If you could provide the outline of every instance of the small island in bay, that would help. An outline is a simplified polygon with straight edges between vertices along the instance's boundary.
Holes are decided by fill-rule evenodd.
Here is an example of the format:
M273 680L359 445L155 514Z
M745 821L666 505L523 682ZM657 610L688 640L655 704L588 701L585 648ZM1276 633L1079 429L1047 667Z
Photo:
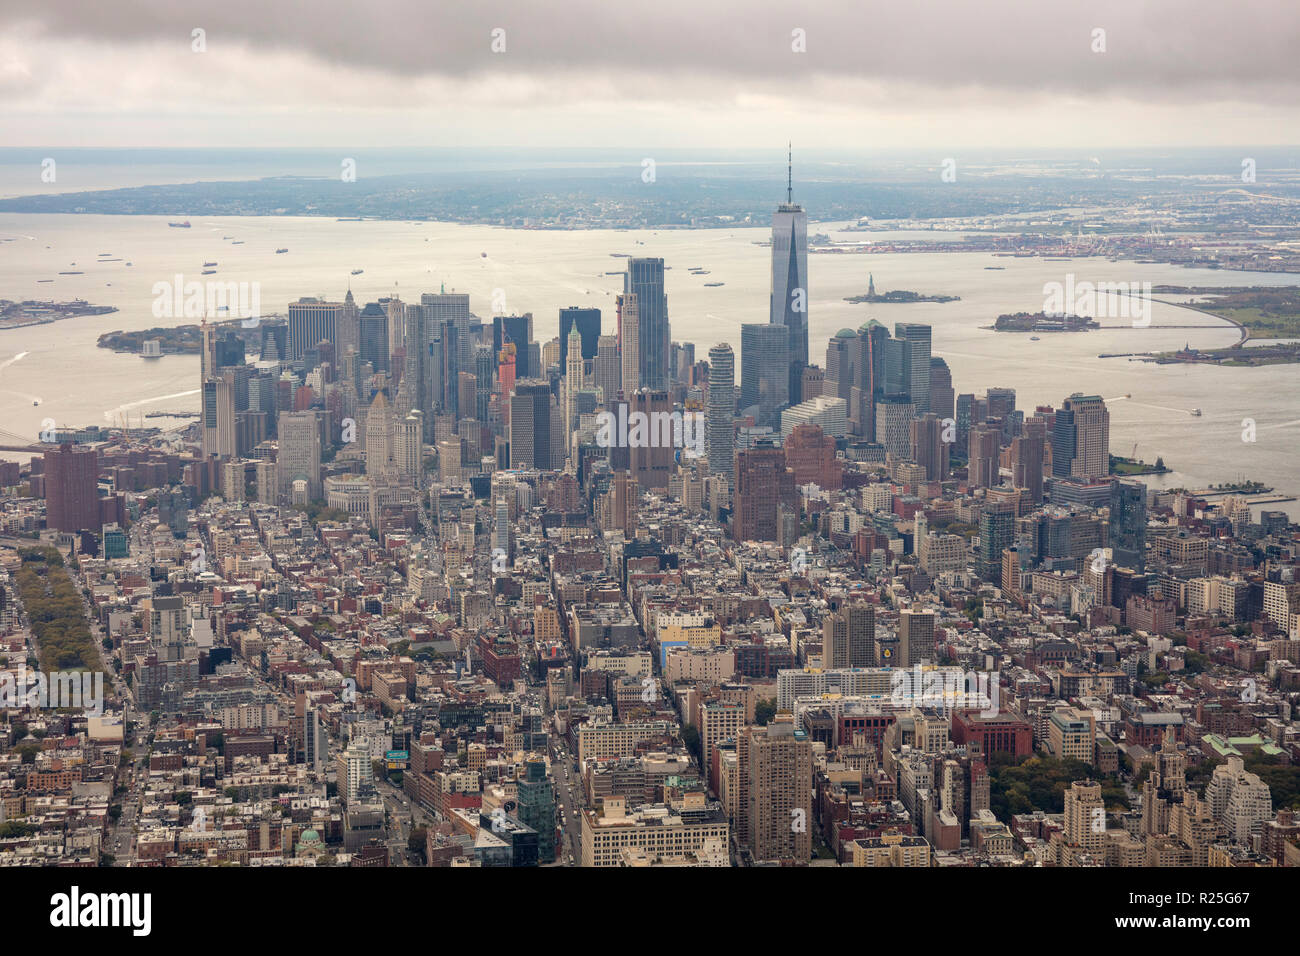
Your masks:
M946 303L960 300L960 296L938 295L925 295L913 291L903 290L898 290L882 293L878 293L874 285L874 276L869 274L869 287L866 294L844 297L844 301L856 304L867 303L910 304L926 302Z
M0 329L12 329L51 323L64 319L113 313L117 311L116 307L91 305L86 300L76 299L69 302L40 301L34 300L15 301L0 299Z
M1023 313L1005 314L998 316L992 328L997 331L1016 332L1063 332L1084 331L1101 327L1098 323L1090 317L1066 314Z
M1130 476L1167 473L1172 470L1165 465L1162 457L1157 457L1154 465L1147 463L1143 460L1111 454L1109 458L1109 470L1111 475L1124 476Z
M1228 367L1254 367L1267 365L1300 363L1300 343L1291 342L1243 347L1239 345L1215 349L1199 349L1187 345L1177 352L1150 353L1134 357L1138 360L1152 362L1156 364L1210 364Z
M202 342L200 327L196 323L167 328L159 327L130 331L114 330L100 335L97 340L97 347L124 353L143 355L149 359L169 354L199 354ZM283 320L262 319L257 325L245 327L239 319L211 323L220 338L233 331L244 343L247 349L260 349L262 329L284 324Z

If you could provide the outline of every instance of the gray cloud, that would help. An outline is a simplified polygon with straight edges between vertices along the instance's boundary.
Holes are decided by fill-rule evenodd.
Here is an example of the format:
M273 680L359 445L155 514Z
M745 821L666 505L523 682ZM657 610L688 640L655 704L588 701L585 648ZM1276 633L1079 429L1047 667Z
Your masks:
M4 0L0 28L29 28L45 39L122 47L174 43L188 49L192 28L206 29L209 58L239 44L267 52L300 53L335 66L409 77L454 78L603 76L622 94L651 100L693 78L712 78L695 89L698 98L727 97L742 89L796 98L813 84L824 91L826 78L925 88L936 98L961 98L973 89L1009 94L1164 100L1216 99L1291 104L1300 83L1300 6L1268 0L1104 0L1076 6L1049 0L928 0L880 5L853 0L824 0L815 7L762 0L733 4L678 0L647 3L600 0L498 0L380 0L362 5L329 0L296 3L232 0L190 11L170 0L45 0L40 6ZM490 30L506 30L506 53L490 52ZM791 30L806 30L807 53L791 52ZM1106 30L1106 53L1092 52L1092 29ZM31 84L12 75L5 86L26 88Z

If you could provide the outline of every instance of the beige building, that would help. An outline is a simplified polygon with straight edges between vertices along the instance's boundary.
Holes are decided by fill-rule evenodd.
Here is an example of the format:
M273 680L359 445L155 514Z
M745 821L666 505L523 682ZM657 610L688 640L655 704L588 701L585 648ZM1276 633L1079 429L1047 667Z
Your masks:
M811 740L804 731L795 728L791 714L781 712L766 727L752 727L740 736L740 755L745 803L746 842L755 860L779 860L807 864L811 858L812 798L812 755Z
M851 865L855 867L930 867L930 844L922 837L887 831L879 837L857 839L851 843Z
M623 797L607 797L599 810L587 810L582 813L581 842L581 864L585 867L606 867L630 865L647 865L651 861L673 862L694 857L697 865L710 865L705 861L718 860L717 844L724 848L729 845L729 826L718 805L708 803L703 792L686 793L680 802L667 805L646 805L629 812Z
M710 701L701 708L700 715L701 752L704 762L704 773L715 790L717 782L713 779L712 768L712 759L714 750L720 741L738 738L745 724L745 709L743 705L732 702Z
M1091 781L1075 781L1065 795L1063 843L1068 850L1077 849L1096 858L1098 863L1104 858L1106 823L1106 816L1099 783Z
M636 745L646 740L671 734L675 727L666 721L636 722L616 724L603 721L593 721L577 727L578 758L581 763L592 759L605 759L632 756Z
M1094 764L1095 732L1094 718L1091 711L1069 708L1064 708L1054 712L1048 720L1048 743L1053 755L1060 759L1075 759L1090 764Z

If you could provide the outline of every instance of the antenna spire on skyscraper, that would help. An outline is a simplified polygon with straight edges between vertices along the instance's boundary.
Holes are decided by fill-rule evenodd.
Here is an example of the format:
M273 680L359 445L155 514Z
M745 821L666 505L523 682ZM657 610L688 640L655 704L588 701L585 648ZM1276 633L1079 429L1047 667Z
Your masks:
M792 204L792 142L788 142L787 195L787 204Z

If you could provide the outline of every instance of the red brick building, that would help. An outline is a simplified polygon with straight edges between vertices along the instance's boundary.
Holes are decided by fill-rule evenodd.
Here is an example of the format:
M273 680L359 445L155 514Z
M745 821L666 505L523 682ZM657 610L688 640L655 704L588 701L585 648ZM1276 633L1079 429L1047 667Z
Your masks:
M821 427L815 424L805 423L796 426L784 442L786 464L793 472L796 487L815 482L823 490L840 490L843 483L843 460L836 457L836 443L833 437L825 435Z
M1033 751L1033 733L1031 725L1025 721L1004 713L991 717L982 716L981 712L975 709L955 712L952 718L952 739L955 744L964 745L977 744L985 755L1001 752L1010 754L1017 758L1031 756Z

